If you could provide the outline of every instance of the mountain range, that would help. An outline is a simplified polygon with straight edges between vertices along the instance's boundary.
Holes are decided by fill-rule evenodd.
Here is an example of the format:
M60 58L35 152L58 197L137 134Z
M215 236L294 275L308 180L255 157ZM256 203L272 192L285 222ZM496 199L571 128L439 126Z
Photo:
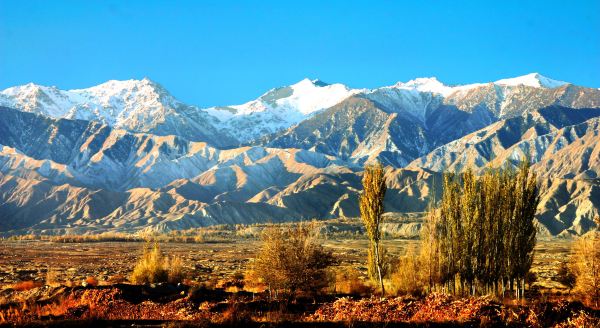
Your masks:
M110 81L87 89L66 90L33 84L11 87L0 92L0 234L39 233L60 234L111 231L164 231L219 224L271 222L358 216L357 202L363 165L377 160L387 165L388 188L385 210L400 216L427 210L429 202L441 193L441 176L444 171L460 171L469 166L480 172L486 169L518 164L523 158L530 158L541 182L542 198L537 218L541 233L551 236L581 234L592 228L600 210L600 90L572 84L533 74L486 83L449 86L431 77L374 89L354 89L344 85L306 79L292 85L276 88L245 104L203 108L182 103L156 82L149 80Z

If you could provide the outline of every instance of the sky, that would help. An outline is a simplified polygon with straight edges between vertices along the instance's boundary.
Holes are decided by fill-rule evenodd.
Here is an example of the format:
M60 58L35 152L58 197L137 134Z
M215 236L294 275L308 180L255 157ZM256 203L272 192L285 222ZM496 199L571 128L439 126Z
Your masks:
M149 78L161 84L180 100L202 107L243 103L259 96L271 88L292 84L306 77L332 83L343 83L354 88L373 88L421 77L436 77L447 85L485 82L537 72L548 77L590 87L600 87L600 1L301 1L91 1L16 1L0 0L0 89L31 82L66 89L90 87L112 79L119 80Z

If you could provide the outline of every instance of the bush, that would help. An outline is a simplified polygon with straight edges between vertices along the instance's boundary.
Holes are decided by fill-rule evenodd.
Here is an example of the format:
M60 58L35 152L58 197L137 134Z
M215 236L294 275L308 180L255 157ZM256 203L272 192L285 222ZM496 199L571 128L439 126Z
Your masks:
M316 227L311 224L300 224L295 226L280 227L272 226L265 229L262 235L262 246L255 260L254 267L256 275L266 283L271 291L286 291L293 295L296 291L315 292L322 288L327 286L327 278L326 269L334 263L333 255L319 244L316 239Z
M174 284L176 284L182 282L186 277L184 270L183 263L180 258L176 257L174 257L169 260L167 260L168 264L167 266L168 270L168 282Z
M558 282L565 286L568 290L570 295L571 291L575 285L576 279L576 278L572 271L567 262L561 262L557 274L557 278Z
M570 268L575 277L575 285L574 291L581 295L584 300L598 307L600 303L600 231L593 231L577 240L573 246L573 252L571 258Z
M24 291L40 287L43 285L41 282L37 282L30 280L28 281L24 281L16 283L12 288L17 291Z
M60 284L57 279L57 273L53 268L49 267L48 268L46 274L46 285L50 286L55 287L59 286Z
M85 284L88 286L98 286L99 282L94 276L88 276L85 280Z
M333 273L334 277L333 285L331 288L332 292L340 294L362 296L369 294L373 292L373 288L365 283L363 279L361 279L360 274L355 268L351 267L345 267L334 271Z
M428 282L423 270L424 262L414 249L410 248L406 255L400 258L395 272L391 276L391 286L392 292L398 295L403 295L407 294L417 296L424 294Z
M163 256L157 242L151 247L145 246L142 258L140 260L135 266L130 281L135 284L158 283L162 282L177 283L181 282L185 277L181 260L177 258L170 259Z

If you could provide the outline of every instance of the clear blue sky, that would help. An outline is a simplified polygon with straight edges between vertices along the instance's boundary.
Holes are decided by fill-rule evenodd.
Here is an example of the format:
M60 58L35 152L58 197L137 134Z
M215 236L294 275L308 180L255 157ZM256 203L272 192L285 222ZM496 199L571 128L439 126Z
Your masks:
M376 87L425 76L435 76L447 83L486 82L533 72L585 86L600 87L600 1L301 1L68 1L16 1L0 0L0 89L30 82L66 89L88 87L111 79L150 78L162 84L181 100L201 106L234 104L253 99L272 87L291 84L305 77L322 79L327 82L341 82L353 87Z

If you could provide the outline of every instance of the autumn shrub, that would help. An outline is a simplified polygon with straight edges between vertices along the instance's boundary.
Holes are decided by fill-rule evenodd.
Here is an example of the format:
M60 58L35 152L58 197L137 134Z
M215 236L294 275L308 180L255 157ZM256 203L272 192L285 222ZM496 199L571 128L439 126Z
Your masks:
M50 286L55 287L60 285L57 278L57 274L56 270L50 267L48 267L46 274L46 285Z
M133 284L158 283L162 282L177 283L182 282L185 277L181 260L177 258L169 258L162 255L159 245L156 243L151 247L145 246L142 257L135 266L130 279Z
M568 290L569 294L570 294L575 285L576 279L576 278L568 262L561 262L558 269L557 274L557 278L558 282L565 286Z
M248 292L255 293L261 293L265 291L268 287L265 283L262 278L260 278L255 270L250 269L245 272L243 277L244 281L244 290Z
M85 279L85 283L89 286L98 286L99 282L97 278L93 276L89 276Z
M332 253L324 249L317 241L317 230L315 224L299 224L291 226L270 226L263 231L262 238L262 244L254 262L254 270L257 276L267 285L271 291L280 292L288 292L293 295L296 291L315 292L328 285L326 269L335 263Z
M575 277L574 291L581 296L583 300L598 307L600 304L600 231L593 231L582 237L573 244L570 267Z
M392 273L390 281L392 293L398 295L411 295L418 296L424 294L427 286L427 278L424 273L423 266L423 262L420 255L412 248L408 250L407 254L400 258L396 267L396 270Z
M173 257L165 261L168 262L167 268L168 272L168 282L174 284L182 282L185 279L186 275L185 275L183 263L181 259L177 257Z
M13 289L17 291L24 291L29 290L40 287L44 284L40 282L29 280L25 281L19 282L13 285L12 288Z
M342 267L344 268L339 268L333 271L333 283L330 289L333 293L349 295L353 295L362 296L373 292L373 288L365 283L366 282L362 279L358 270L352 267Z
M230 301L228 306L223 312L220 316L218 322L226 326L232 326L232 327L244 325L246 323L250 322L251 318L250 313L242 308L239 302L234 300Z
M127 277L121 274L115 274L117 275L110 276L107 280L106 282L109 284L119 284L123 283L127 281Z

